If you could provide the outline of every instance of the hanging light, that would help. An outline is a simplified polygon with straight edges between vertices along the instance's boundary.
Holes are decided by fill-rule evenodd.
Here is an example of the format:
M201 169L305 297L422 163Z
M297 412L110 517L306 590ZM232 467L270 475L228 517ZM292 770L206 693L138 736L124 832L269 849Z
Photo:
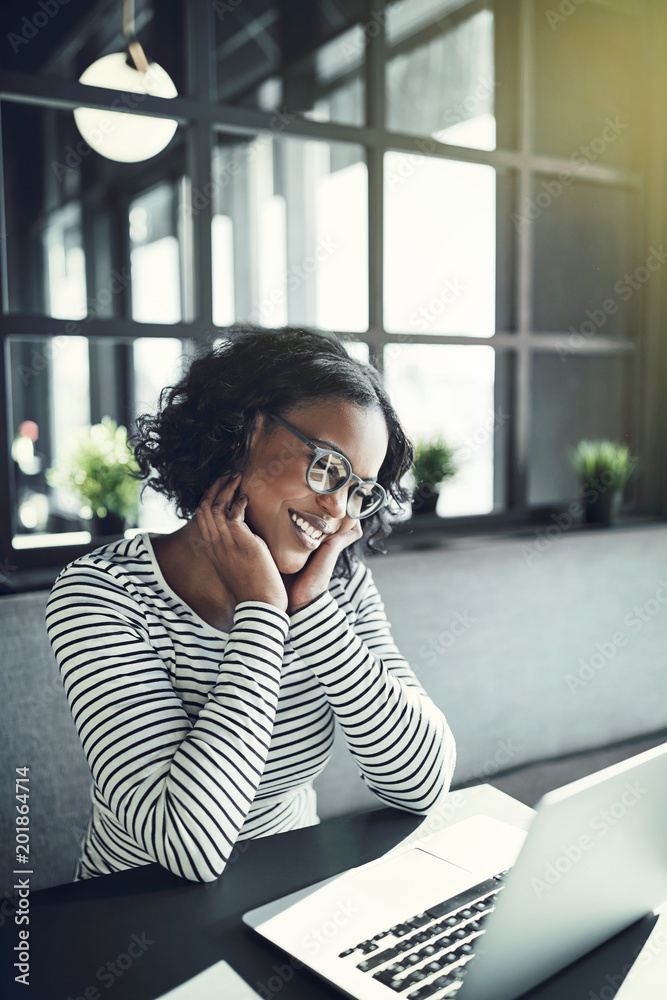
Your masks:
M94 150L107 158L121 162L139 162L153 157L168 145L177 128L177 121L116 111L100 110L82 107L74 109L75 122L85 141ZM168 98L177 97L176 87L166 71L155 62L149 63L134 33L134 0L123 0L123 28L134 67L127 63L127 51L112 53L97 60L86 69L79 79L80 83L139 95L133 105L139 108L142 97L146 95ZM127 106L133 106L131 97Z

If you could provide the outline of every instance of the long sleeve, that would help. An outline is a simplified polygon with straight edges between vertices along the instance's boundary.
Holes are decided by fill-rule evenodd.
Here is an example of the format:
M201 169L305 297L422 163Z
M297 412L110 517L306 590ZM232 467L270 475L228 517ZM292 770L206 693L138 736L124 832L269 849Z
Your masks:
M382 602L368 567L361 563L347 586L347 599L352 611L352 624L329 590L290 617L290 641L298 655L312 670L320 683L337 718L362 777L377 796L388 803L419 814L428 812L440 796L448 791L455 767L455 743L446 719L426 693L393 641Z
M192 880L210 881L221 875L254 798L267 757L277 705L288 615L269 604L245 601L237 606L215 684L193 725L169 678L168 666L148 639L147 626L128 595L103 568L87 567L63 571L47 603L46 624L74 720L96 785L116 820L141 849L173 873Z

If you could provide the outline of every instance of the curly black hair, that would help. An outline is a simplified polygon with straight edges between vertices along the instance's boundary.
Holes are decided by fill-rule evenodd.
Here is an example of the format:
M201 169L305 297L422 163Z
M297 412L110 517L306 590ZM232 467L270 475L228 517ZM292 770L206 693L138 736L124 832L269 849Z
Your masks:
M391 499L400 503L410 498L409 492L399 482L412 465L415 449L403 430L376 368L350 357L341 339L329 334L287 328L276 332L251 329L229 330L220 343L204 342L202 354L194 359L180 381L161 390L156 414L145 413L137 417L135 432L130 436L139 469L135 476L145 481L141 494L147 486L176 503L179 517L191 518L210 484L223 473L243 470L248 461L252 436L259 412L274 413L286 419L291 411L328 398L344 400L360 407L379 407L384 415L389 436L388 449L377 478ZM365 551L387 554L377 542L391 533L390 515L398 513L385 507L361 521L364 532L362 539L341 551L333 575L350 576L361 545Z

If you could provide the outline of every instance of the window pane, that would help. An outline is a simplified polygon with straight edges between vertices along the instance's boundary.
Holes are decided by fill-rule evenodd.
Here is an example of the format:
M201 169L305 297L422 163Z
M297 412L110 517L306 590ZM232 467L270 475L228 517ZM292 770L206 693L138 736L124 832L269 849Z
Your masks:
M579 498L579 486L568 459L568 451L583 439L608 439L628 444L631 382L630 362L626 360L596 357L567 357L564 361L556 355L536 354L533 360L533 375L531 421L531 454L529 474L529 504L552 504Z
M536 39L535 148L538 153L547 153L641 170L643 163L647 56L644 37L645 25L639 16L641 5L625 4L633 17L602 4L573 5L572 13L558 21L558 8L549 0L537 0L535 12Z
M64 489L55 489L48 485L45 474L47 468L63 455L71 435L90 421L88 342L83 336L57 336L49 338L10 338L9 351L11 378L11 455L16 497L16 509L13 513L13 534L21 538L47 533L76 532L85 529L80 514L80 506Z
M132 268L137 278L135 292L136 319L160 318L167 323L186 317L183 303L178 307L179 289L187 277L186 261L180 259L176 270L177 246L185 246L188 236L180 206L185 197L183 184L163 185L145 195L157 172L185 169L185 132L179 129L166 150L146 163L117 162L102 156L85 143L77 129L71 112L33 107L23 103L2 102L2 130L7 236L1 247L7 258L9 296L4 311L52 316L77 322L93 316L108 318L130 314L128 295L131 278L125 267L127 230L121 231L117 220L127 218L127 205L145 209L144 237L135 236L142 227L135 221ZM157 196L165 189L171 191L172 204ZM87 332L82 322L81 329L67 329L69 336ZM158 238L170 237L158 245Z
M442 142L486 150L515 145L513 96L516 84L515 12L509 4L486 2L465 3L460 0L401 0L387 9L387 69L386 73L388 129L430 136Z
M322 142L261 135L242 144L230 137L221 136L213 158L214 217L212 230L214 305L214 323L219 326L248 322L267 327L305 325L345 332L364 331L368 326L367 202L367 170L362 148L351 144Z
M364 342L349 340L345 340L344 345L349 354L358 361L368 364L370 354L368 344Z
M496 387L495 352L491 347L452 345L414 345L392 344L384 348L385 384L407 434L414 441L442 436L449 446L457 448L456 461L459 468L454 478L446 481L440 493L436 512L443 516L452 516L490 513L494 508L494 451L499 451L494 438L507 433L510 419L500 395L502 386Z
M317 120L329 120L358 125L363 124L365 95L364 72L366 39L363 26L364 4L358 1L339 5L272 3L265 0L245 0L241 6L214 2L216 14L216 57L219 101L228 104L239 104L268 110L281 109Z
M129 214L130 253L132 288L132 318L139 322L176 323L183 319L181 277L185 263L181 258L181 245L178 238L177 219L179 215L184 223L178 188L171 184L162 184L136 198L131 204Z
M637 196L633 191L600 184L578 182L565 187L559 184L560 192L544 204L534 222L534 328L539 331L568 331L574 336L597 334L631 337L636 327L643 284L648 280L661 280L653 274L662 267L661 252L648 247L640 257L634 245L637 213ZM553 176L536 182L536 191L548 191L547 183L559 183Z
M385 327L392 332L451 334L491 337L495 329L496 205L495 172L491 166L450 161L391 151L385 155Z
M142 413L156 413L161 390L178 381L190 355L190 344L175 338L139 338L133 342L135 417ZM170 533L185 522L176 516L173 505L153 490L146 488L139 508L138 529Z
M103 346L107 361L104 373L106 399L103 406L108 416L120 423L119 413L124 401L115 397L113 387L120 384L117 355L120 343L107 338L94 340L80 336L56 336L48 339L10 338L12 443L11 452L17 503L13 516L14 547L27 547L89 540L91 524L85 501L77 497L67 488L50 486L45 471L66 456L81 430L90 426L93 407L91 398L92 348ZM136 417L140 413L156 411L160 390L178 380L192 350L190 343L174 338L138 338L132 345L133 373L130 393L136 402L127 429L132 434ZM148 488L139 506L137 528L143 530L171 531L183 523L176 515L172 505ZM137 530L128 520L127 531Z

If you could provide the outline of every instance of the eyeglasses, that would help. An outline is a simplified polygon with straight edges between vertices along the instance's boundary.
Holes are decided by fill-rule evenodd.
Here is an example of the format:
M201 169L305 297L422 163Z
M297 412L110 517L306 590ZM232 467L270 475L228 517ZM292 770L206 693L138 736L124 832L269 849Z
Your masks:
M378 483L370 480L363 480L353 473L349 460L342 454L334 450L321 448L311 442L292 426L276 415L270 414L273 419L304 443L313 453L306 475L307 484L315 492L322 494L331 494L343 488L351 481L357 483L347 496L347 516L359 519L369 516L386 504L387 500L386 490Z

